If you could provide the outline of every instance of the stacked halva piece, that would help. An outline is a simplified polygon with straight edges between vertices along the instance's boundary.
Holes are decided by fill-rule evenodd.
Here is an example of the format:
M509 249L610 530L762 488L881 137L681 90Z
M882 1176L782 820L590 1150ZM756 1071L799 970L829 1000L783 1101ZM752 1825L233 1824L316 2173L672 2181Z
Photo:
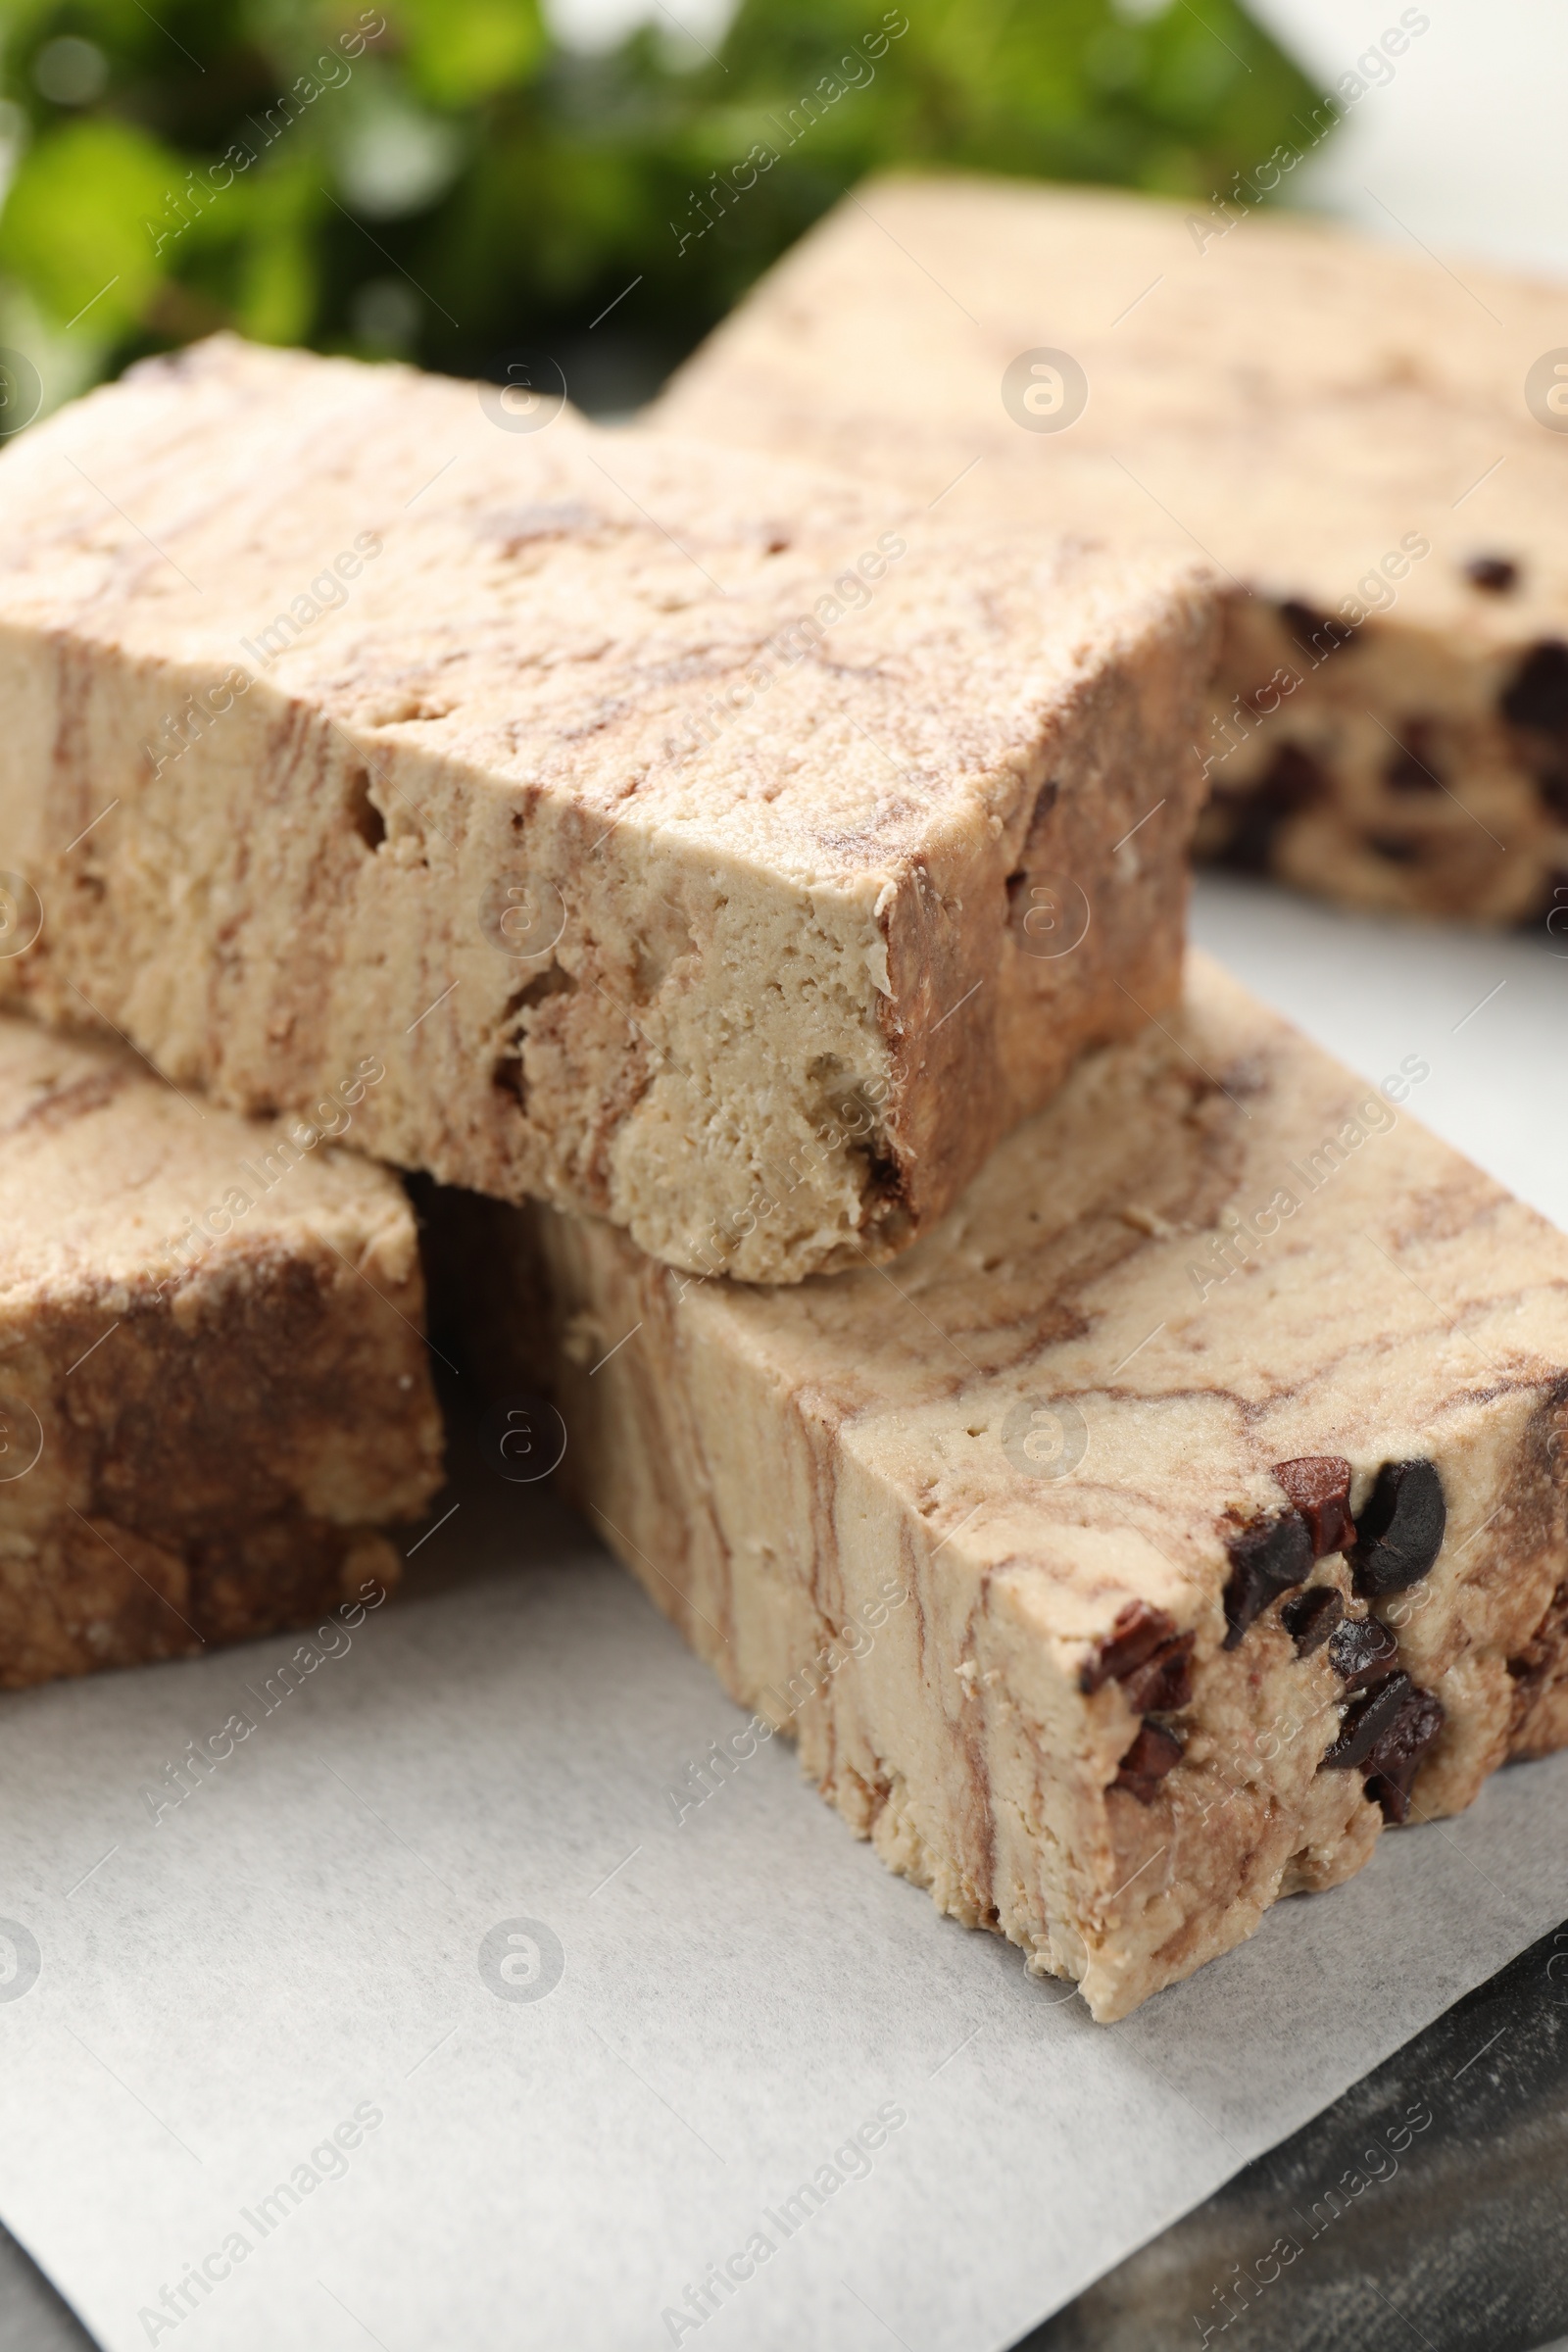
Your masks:
M1561 289L1426 254L1302 218L1258 213L1255 190L1198 207L1114 193L965 178L894 178L858 189L789 254L677 376L655 413L667 429L856 466L976 527L991 518L1207 553L1222 576L1226 630L1209 708L1192 749L1211 790L1199 853L1358 906L1568 928L1568 315Z
M1558 1633L1568 1573L1557 1430L1568 1389L1568 1243L1417 1127L1405 1106L1419 1063L1369 1090L1181 948L1185 860L1202 788L1191 752L1217 642L1214 585L1188 553L956 531L906 495L659 434L600 432L530 398L220 341L146 367L39 428L2 463L0 858L33 933L0 970L19 1008L122 1042L57 1050L161 1070L160 1116L317 1137L324 1091L361 1072L310 1220L408 1213L366 1154L428 1176L447 1313L500 1381L545 1388L564 1419L571 1490L741 1701L792 1735L826 1795L950 1913L1001 1931L1110 2019L1248 1934L1279 1893L1332 1884L1364 1861L1383 1824L1461 1806L1501 1759L1568 1738ZM334 1465L278 1507L348 1532L367 1524L351 1439L368 1390L349 1369L270 1441ZM387 1354L412 1420L380 1517L428 1493L423 1373ZM117 1222L71 1235L74 1261L116 1308ZM63 1337L33 1390L63 1427L73 1413ZM194 1420L165 1491L216 1476ZM203 1315L178 1276L158 1289L174 1331ZM272 1237L243 1211L222 1241L241 1254ZM42 1279L20 1298L13 1359L23 1361ZM218 1190L194 1144L183 1199ZM48 1194L17 1176L46 1237Z

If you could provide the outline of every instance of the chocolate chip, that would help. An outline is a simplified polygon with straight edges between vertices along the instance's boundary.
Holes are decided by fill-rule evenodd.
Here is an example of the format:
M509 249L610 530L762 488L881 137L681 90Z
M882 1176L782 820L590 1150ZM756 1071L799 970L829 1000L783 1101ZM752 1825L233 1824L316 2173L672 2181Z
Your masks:
M1120 1683L1131 1706L1139 1713L1179 1709L1190 1701L1192 1690L1192 1654L1196 1636L1178 1633L1174 1620L1165 1612L1137 1599L1123 1605L1110 1632L1079 1669L1079 1689L1090 1694L1113 1679Z
M1110 1679L1117 1679L1145 1661L1153 1649L1176 1633L1175 1621L1166 1612L1136 1598L1122 1605L1108 1634L1079 1668L1079 1690L1091 1694Z
M1267 771L1243 794L1216 800L1214 812L1228 821L1231 829L1215 854L1215 861L1241 872L1263 874L1270 870L1275 834L1285 820L1326 797L1330 777L1319 761L1299 745L1288 743L1281 746Z
M1545 639L1534 646L1524 659L1511 684L1500 697L1499 707L1504 716L1515 724L1556 734L1568 726L1568 645L1558 639Z
M1348 1770L1362 1765L1383 1736L1393 1728L1416 1687L1407 1674L1398 1671L1348 1708L1338 1737L1323 1758L1322 1770Z
M1190 1632L1161 1646L1144 1665L1120 1679L1129 1704L1138 1712L1172 1712L1186 1706L1191 1701L1193 1683L1192 1655L1196 1637Z
M1303 652L1315 652L1320 656L1354 640L1354 629L1351 625L1316 612L1305 604L1295 601L1284 601L1279 608L1280 615L1290 633Z
M1320 762L1299 744L1286 743L1280 747L1270 767L1254 789L1255 793L1264 793L1283 809L1293 812L1313 804L1324 796L1328 782L1327 774Z
M1174 1732L1160 1725L1145 1721L1122 1760L1112 1787L1130 1793L1145 1805L1152 1802L1160 1782L1182 1758L1182 1741Z
M1445 1725L1446 1711L1436 1695L1415 1686L1390 1727L1382 1734L1366 1759L1366 1787L1368 1795L1380 1804L1386 1820L1400 1825L1408 1819L1412 1783L1422 1758Z
M1446 1502L1437 1466L1426 1460L1383 1463L1370 1496L1356 1524L1357 1541L1351 1554L1354 1591L1364 1596L1378 1596L1407 1589L1428 1573L1440 1552L1446 1528Z
M1233 1570L1224 1592L1224 1610L1228 1629L1223 1645L1227 1649L1237 1646L1249 1627L1280 1593L1305 1581L1313 1562L1312 1543L1305 1521L1294 1509L1271 1519L1256 1521L1230 1539L1227 1547Z
M1379 1803L1387 1820L1400 1824L1408 1818L1411 1786L1421 1759L1444 1726L1446 1714L1440 1700L1399 1671L1389 1678L1348 1710L1339 1737L1323 1759L1322 1769L1363 1769L1368 1795Z
M1344 1457L1331 1456L1298 1457L1273 1466L1273 1475L1305 1521L1316 1558L1347 1549L1354 1539L1355 1530L1349 1511L1350 1463Z
M1464 564L1465 573L1476 588L1492 594L1507 594L1519 583L1519 566L1513 560L1495 556L1476 556Z
M1298 1657L1310 1655L1326 1642L1344 1616L1344 1599L1336 1587L1319 1585L1281 1604L1280 1621L1294 1640Z
M1330 1664L1350 1690L1365 1690L1388 1678L1397 1655L1397 1640L1392 1629L1373 1617L1341 1623L1327 1644Z
M1370 831L1366 836L1368 846L1378 855L1390 862L1400 864L1410 864L1419 862L1426 845L1420 838Z
M1551 815L1561 821L1568 821L1568 769L1557 764L1540 770L1536 779L1538 792L1543 805Z
M1404 722L1401 736L1386 760L1383 772L1385 782L1396 791L1435 792L1442 788L1443 780L1433 744L1434 728L1429 720L1413 719Z

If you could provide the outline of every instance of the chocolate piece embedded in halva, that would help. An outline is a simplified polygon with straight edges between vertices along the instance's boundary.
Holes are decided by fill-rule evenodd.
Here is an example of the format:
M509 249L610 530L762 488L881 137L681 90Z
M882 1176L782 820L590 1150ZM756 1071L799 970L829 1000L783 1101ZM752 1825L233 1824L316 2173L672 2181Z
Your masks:
M1356 1524L1356 1544L1351 1554L1354 1590L1370 1598L1408 1589L1428 1573L1441 1550L1447 1515L1441 1479L1433 1462L1418 1460L1385 1463L1379 1471L1372 1493Z
M1485 592L1498 595L1510 593L1519 583L1519 564L1512 559L1494 556L1477 556L1470 559L1464 566L1466 575L1473 586Z
M1133 1794L1141 1803L1152 1803L1159 1784L1181 1759L1183 1752L1182 1742L1174 1732L1158 1724L1145 1721L1120 1765L1111 1788Z
M1164 1611L1134 1600L1120 1610L1111 1634L1079 1669L1079 1690L1090 1695L1110 1680L1119 1682L1130 1705L1139 1713L1176 1710L1191 1698L1193 1633L1178 1633L1174 1620Z
M1328 1641L1328 1661L1349 1690L1369 1690L1392 1672L1398 1653L1397 1639L1392 1629L1373 1617L1341 1623Z
M1304 1658L1320 1648L1344 1618L1344 1598L1336 1587L1324 1585L1313 1588L1284 1603L1280 1612L1281 1622L1295 1642L1298 1655Z
M1499 706L1503 715L1513 724L1554 734L1568 726L1568 644L1558 639L1545 639L1535 645L1525 657L1512 681L1501 696Z
M1224 1592L1224 1610L1227 1626L1224 1647L1236 1647L1250 1625L1283 1592L1305 1581L1313 1563L1312 1542L1305 1520L1294 1510L1248 1526L1230 1540L1227 1547L1233 1570Z
M1381 1738L1391 1729L1416 1686L1408 1675L1400 1671L1389 1677L1348 1708L1338 1737L1322 1758L1322 1770L1348 1770L1362 1766Z
M1380 1805L1386 1820L1398 1824L1408 1820L1412 1785L1416 1771L1446 1722L1446 1710L1434 1693L1413 1685L1388 1728L1384 1730L1366 1758L1365 1781L1367 1793Z
M1433 728L1430 721L1417 718L1405 723L1383 767L1383 779L1394 791L1436 792L1445 788L1432 740Z
M1297 1458L1274 1466L1274 1475L1306 1524L1316 1557L1348 1549L1356 1535L1349 1508L1350 1463L1345 1457L1325 1455Z
M1446 1722L1446 1710L1435 1694L1415 1685L1407 1674L1396 1671L1348 1709L1340 1735L1323 1759L1322 1770L1363 1769L1368 1793L1380 1806L1387 1820L1403 1823L1408 1817L1410 1793L1416 1770Z

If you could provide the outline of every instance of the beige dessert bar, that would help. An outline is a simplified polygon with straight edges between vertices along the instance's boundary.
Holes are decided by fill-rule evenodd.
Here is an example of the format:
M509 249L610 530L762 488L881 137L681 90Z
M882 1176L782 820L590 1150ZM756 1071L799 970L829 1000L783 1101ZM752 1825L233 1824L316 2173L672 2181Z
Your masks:
M858 1831L948 1912L1022 1945L1033 1971L1076 1980L1097 2019L1111 2020L1250 1934L1279 1895L1335 1885L1365 1863L1384 1825L1463 1808L1502 1760L1568 1741L1563 1426L1568 1409L1568 1241L1423 1129L1408 1110L1427 1070L1413 1055L1378 1089L1363 1084L1199 958L1179 1016L1083 1063L1052 1104L1003 1145L949 1217L896 1267L816 1279L789 1292L688 1280L649 1262L605 1223L468 1200L469 1302L520 1286L557 1330L565 1475L612 1544L742 1704L798 1736L803 1765Z
M42 922L0 978L45 1017L112 1020L172 1079L248 1112L299 1107L368 1055L386 1067L348 1140L383 1158L504 1198L536 1195L607 1216L665 1260L773 1281L895 1251L943 1211L1000 1135L1046 1098L1083 1048L1129 1032L1177 993L1186 852L1201 792L1190 750L1214 639L1214 604L1189 555L1108 556L1092 544L960 543L908 498L658 436L603 434L536 394L216 341L139 368L25 435L0 461L0 863Z
M1194 748L1213 794L1199 839L1201 854L1363 906L1568 925L1568 291L1256 209L1256 190L1201 205L976 179L897 179L863 188L800 243L677 376L653 416L665 429L856 468L933 499L955 523L1091 530L1117 541L1204 549L1229 578L1228 625L1211 707ZM1277 162L1266 186L1290 185Z
M439 1483L442 1436L421 1336L423 1286L411 1208L395 1177L334 1148L375 1082L372 1070L352 1071L308 1119L254 1123L181 1098L122 1051L56 1038L14 1018L0 1019L0 1688L175 1656L300 1623L345 1604L363 1609L396 1582L401 1560L382 1529L418 1515Z

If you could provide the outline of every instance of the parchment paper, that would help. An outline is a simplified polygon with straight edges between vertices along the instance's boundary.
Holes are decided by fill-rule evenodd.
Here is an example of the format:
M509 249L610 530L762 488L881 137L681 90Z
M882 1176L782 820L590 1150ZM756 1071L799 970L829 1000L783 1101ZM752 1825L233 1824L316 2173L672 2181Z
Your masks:
M708 2352L994 2352L1283 2135L1568 1911L1568 1757L1504 1772L1464 1818L1385 1838L1371 1866L1345 1889L1276 1907L1253 1941L1113 2029L1095 2028L1067 1987L1029 1982L1016 1951L940 1919L925 1896L893 1878L803 1783L783 1742L765 1745L695 1805L688 1771L742 1720L638 1592L542 1490L509 1487L471 1462L410 1562L409 1596L317 1637L318 1664L287 1691L278 1671L299 1639L1 1700L0 2214L113 2352L155 2343L222 2352L630 2351L680 2342ZM1568 974L1541 945L1412 933L1389 956L1364 925L1215 889L1200 904L1200 934L1376 1078L1411 1050L1429 1053L1434 1076L1414 1108L1562 1213L1561 998ZM172 1779L168 1768L237 1717L255 1721L227 1758ZM1467 1021L1472 956L1508 984Z

